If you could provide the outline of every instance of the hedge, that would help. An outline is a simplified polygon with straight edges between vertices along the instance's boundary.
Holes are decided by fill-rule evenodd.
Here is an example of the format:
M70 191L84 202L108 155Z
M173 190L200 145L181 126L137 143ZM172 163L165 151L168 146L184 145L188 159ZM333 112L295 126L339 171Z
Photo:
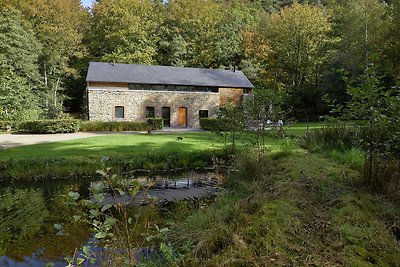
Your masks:
M223 118L201 118L200 121L200 125L202 129L210 131L225 131L229 128L228 125L228 120Z
M148 126L150 130L161 130L163 127L163 119L161 118L148 118L147 120Z
M98 131L110 131L114 132L123 131L147 131L149 125L145 122L126 122L128 121L120 122L114 122L116 121L110 122L88 121L84 121L81 125L81 131L85 132Z
M20 133L31 134L45 134L66 133L70 133L77 132L80 128L80 120L64 119L60 119L58 120L47 120L25 121L19 122L14 132Z
M8 132L12 130L16 127L17 123L18 122L10 121L0 121L0 132Z

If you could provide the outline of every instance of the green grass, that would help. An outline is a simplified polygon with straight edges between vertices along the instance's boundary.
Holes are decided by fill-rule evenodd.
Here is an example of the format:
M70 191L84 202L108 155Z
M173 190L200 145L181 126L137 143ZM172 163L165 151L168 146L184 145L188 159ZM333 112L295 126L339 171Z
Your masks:
M193 151L193 152L206 149L221 148L222 146L215 135L207 133L187 133L189 134L171 135L173 134L157 135L148 135L130 134L110 135L77 139L69 141L57 142L18 147L8 149L0 152L0 160L11 158L15 159L36 158L72 157L75 158L99 158L102 156L110 156L108 157L127 155L136 155L154 152L172 153L173 152ZM176 137L180 136L184 138L181 142Z
M96 170L100 168L100 160L104 155L110 158L109 164L116 173L129 173L135 170L166 170L202 168L213 164L213 158L229 159L231 151L224 146L224 138L213 133L204 132L200 133L170 134L155 134L151 135L141 134L128 134L110 135L86 138L67 141L41 144L11 148L0 152L0 182L16 181L47 180L66 178L78 178L82 176L94 176ZM286 141L267 138L267 145L269 150L279 150ZM251 141L251 135L239 137L236 141L236 148L240 150L248 146ZM183 137L183 140L177 140L178 136ZM228 137L228 146L230 140Z
M171 134L155 134L151 135L141 134L130 134L110 135L77 139L69 141L57 142L18 147L8 149L0 152L0 160L13 159L17 160L21 159L36 158L48 158L52 159L60 157L65 158L100 158L104 156L114 157L143 155L149 153L162 153L164 154L182 152L194 152L212 149L220 149L224 148L223 138L212 133L205 132L199 133ZM268 138L266 143L268 148L272 150L279 148L284 141ZM239 140L237 144L239 149L245 145L245 144ZM181 141L176 138L183 137Z
M307 122L309 123L303 122L305 123L296 123L292 125L285 126L283 127L285 131L288 135L295 136L299 136L303 134L308 130L310 130L323 127L328 125L331 123L327 122Z
M396 201L386 196L370 194L358 184L360 173L349 166L335 161L323 154L313 154L303 151L298 151L278 159L264 159L258 167L263 169L263 175L254 176L253 165L249 165L247 160L243 160L249 153L242 155L236 164L237 170L229 175L226 182L227 190L219 194L216 201L195 211L185 209L183 205L177 205L170 219L170 235L163 241L171 245L176 254L186 255L177 257L177 266L196 266L200 263L205 266L368 266L375 265L379 266L399 266L400 246L396 236L400 214Z

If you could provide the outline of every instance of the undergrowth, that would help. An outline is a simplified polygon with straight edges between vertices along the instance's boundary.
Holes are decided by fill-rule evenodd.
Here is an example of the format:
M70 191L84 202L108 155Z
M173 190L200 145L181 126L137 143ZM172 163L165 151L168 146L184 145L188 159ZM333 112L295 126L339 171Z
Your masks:
M46 158L16 159L0 160L0 183L19 182L42 181L61 179L80 178L83 176L91 176L95 175L95 170L101 168L98 157L77 158L69 157L56 157L53 159ZM165 153L159 152L145 153L141 155L124 155L111 157L109 163L115 173L120 174L129 174L136 171L165 171L184 170L209 167L215 164L226 164L230 159L230 151L222 149L216 149L214 150L207 150L192 152L185 152Z
M371 265L388 266L399 266L400 251L399 236L400 209L394 200L380 195L373 195L359 186L360 172L351 166L342 164L320 154L310 154L303 151L282 156L277 160L270 157L259 158L248 153L238 157L235 167L228 176L225 189L221 192L214 203L198 207L194 212L188 209L182 204L175 207L170 218L170 231L164 242L168 244L174 256L169 265L190 266L300 266L308 265L319 266L367 266Z

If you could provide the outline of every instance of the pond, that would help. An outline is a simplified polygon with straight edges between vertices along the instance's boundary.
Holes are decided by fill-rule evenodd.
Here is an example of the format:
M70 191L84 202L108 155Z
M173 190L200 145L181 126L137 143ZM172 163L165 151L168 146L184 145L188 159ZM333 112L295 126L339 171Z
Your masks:
M67 205L65 195L74 190L86 198L90 198L89 189L96 181L86 179L82 181L56 181L43 184L16 185L0 188L0 266L20 267L31 266L44 266L48 263L55 263L50 266L66 266L65 256L71 257L76 254L78 249L86 244L95 242L93 235L86 224L73 223L71 218L77 214L76 206ZM141 183L153 184L147 193L155 198L159 207L170 202L186 199L197 199L215 196L218 181L224 179L222 175L211 172L189 172L189 173L169 175L142 175L135 177ZM62 223L68 234L57 236L54 224ZM157 216L162 217L164 208L155 207ZM133 203L131 199L124 199L128 204ZM132 206L132 210L141 203ZM140 192L138 198L140 199Z

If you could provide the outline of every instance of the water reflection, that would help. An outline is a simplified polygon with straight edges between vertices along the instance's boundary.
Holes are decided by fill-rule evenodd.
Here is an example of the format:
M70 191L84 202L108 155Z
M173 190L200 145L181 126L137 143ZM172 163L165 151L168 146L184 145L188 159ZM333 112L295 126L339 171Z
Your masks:
M66 205L64 196L70 191L79 192L81 196L89 196L89 188L93 182L87 180L78 182L56 182L26 186L16 185L0 189L0 266L20 267L31 266L43 266L51 262L56 266L66 266L65 256L71 256L77 253L76 249L81 247L89 242L92 235L86 225L72 222L71 218L78 213L77 207ZM217 177L214 173L193 173L171 178L159 175L134 177L142 183L154 184L152 188L147 192L151 195L157 197L161 201L173 201L177 199L184 199L192 197L199 198L216 191ZM55 236L56 231L54 227L55 223L62 223L67 234L69 235ZM148 214L143 217L143 221L147 220ZM154 214L150 216L160 216Z
M59 266L65 266L65 262L64 257L72 252L87 241L90 235L84 226L70 223L70 218L76 211L71 207L66 205L62 195L72 189L80 188L75 184L64 184L62 185L50 186L38 185L27 188L18 188L8 187L0 190L0 266L44 266L45 263L52 262ZM72 236L55 236L55 230L53 225L60 222L65 224L66 229L74 235Z

